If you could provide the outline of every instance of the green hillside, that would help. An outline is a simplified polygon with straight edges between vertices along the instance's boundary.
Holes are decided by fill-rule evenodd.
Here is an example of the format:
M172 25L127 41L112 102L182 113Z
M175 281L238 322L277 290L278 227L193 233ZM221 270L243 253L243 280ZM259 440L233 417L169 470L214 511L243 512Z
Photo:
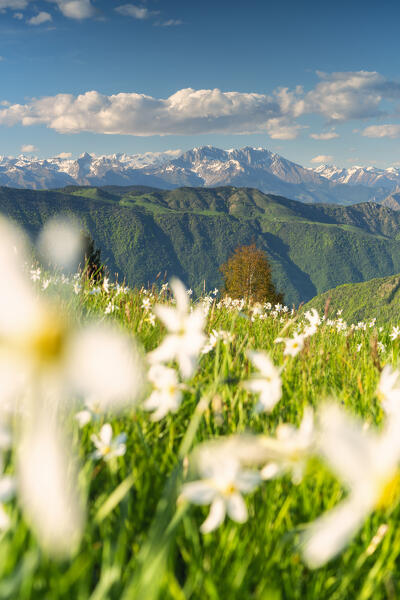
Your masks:
M378 323L400 323L400 274L393 276L373 279L365 282L353 284L344 284L317 296L304 306L304 310L313 307L323 314L329 300L328 317L333 318L341 308L343 319L350 323L355 323L376 317Z
M223 187L210 189L198 188L182 188L171 190L160 190L141 186L92 188L71 186L60 191L38 191L0 188L0 211L25 226L33 237L49 217L60 212L73 215L90 231L99 246L111 273L116 273L133 286L153 281L159 272L177 275L196 291L202 289L204 279L208 289L222 284L218 268L238 245L254 242L263 249L270 255L275 285L284 293L286 302L298 304L342 283L364 281L377 276L388 276L400 272L400 212L374 203L365 203L349 207L326 205L308 205L248 188Z

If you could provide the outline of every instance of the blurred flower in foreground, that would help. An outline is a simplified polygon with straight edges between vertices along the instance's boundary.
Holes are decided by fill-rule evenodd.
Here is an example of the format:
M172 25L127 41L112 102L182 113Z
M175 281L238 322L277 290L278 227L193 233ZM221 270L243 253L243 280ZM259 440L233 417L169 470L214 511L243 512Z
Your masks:
M19 499L24 510L25 516L46 551L60 558L69 556L76 550L81 538L84 524L84 508L77 484L77 469L71 454L68 450L69 445L62 429L42 414L33 418L31 422L24 425L25 430L18 449L18 485Z
M281 398L282 394L282 384L280 374L282 369L275 366L267 354L267 353L259 351L248 351L247 356L259 371L257 374L253 374L251 378L243 383L244 386L248 391L259 394L259 400L256 406L256 412L266 411L270 412Z
M145 410L154 411L152 415L152 420L157 421L161 419L169 412L177 412L180 406L182 399L182 394L183 384L179 383L176 371L163 365L155 364L150 367L148 374L148 380L153 384L153 391L144 403Z
M124 455L126 451L126 441L127 437L124 432L113 438L113 434L112 425L108 424L103 425L100 431L99 435L92 434L91 439L96 447L96 449L91 456L96 459L103 459L107 461L111 460L112 458Z
M261 454L265 457L269 456L268 462L261 472L261 478L266 479L275 478L288 472L291 473L293 482L297 485L301 481L306 463L314 451L315 437L314 420L312 408L305 408L304 415L302 421L298 429L289 424L282 424L278 426L276 433L276 439L260 436L260 442L262 450Z
M389 509L398 501L400 490L399 461L400 457L400 422L398 418L390 418L382 432L364 429L361 422L349 415L342 409L335 405L327 404L320 410L320 429L318 439L318 450L348 490L348 495L341 503L312 523L307 529L303 537L303 556L310 567L319 567L339 553L351 540L371 512L378 509Z
M202 533L208 533L220 526L224 520L226 513L233 520L240 523L246 522L248 515L246 505L241 494L251 492L260 483L260 477L257 472L243 469L238 458L230 453L231 444L226 445L215 443L206 444L197 450L197 467L202 479L184 484L182 488L181 497L195 504L203 505L211 504L209 515L200 528Z
M398 370L394 370L390 365L385 365L381 373L381 374L377 389L377 395L383 409L387 415L390 415L400 411L400 374Z
M53 265L65 269L75 271L82 257L83 249L83 239L78 229L78 225L71 221L64 218L55 217L46 223L41 232L38 241L38 248L43 258Z
M176 300L176 309L170 306L160 305L155 306L154 311L167 328L169 332L158 348L148 354L148 359L153 363L164 363L176 359L183 378L191 378L197 366L198 357L204 345L205 339L204 331L205 317L202 307L198 306L190 312L190 301L184 286L178 279L173 279L170 284Z
M103 411L123 408L133 402L140 391L142 372L138 353L130 339L119 331L106 326L93 324L79 328L55 301L49 302L36 294L29 279L23 271L26 244L21 232L0 218L0 280L7 282L0 295L0 373L2 380L0 391L0 405L3 412L5 407L16 415L18 435L16 439L18 459L17 487L21 503L27 519L48 552L63 555L74 551L81 536L83 520L83 512L76 490L76 473L70 445L61 427L65 412L73 407L68 403L77 392L84 398L96 398Z

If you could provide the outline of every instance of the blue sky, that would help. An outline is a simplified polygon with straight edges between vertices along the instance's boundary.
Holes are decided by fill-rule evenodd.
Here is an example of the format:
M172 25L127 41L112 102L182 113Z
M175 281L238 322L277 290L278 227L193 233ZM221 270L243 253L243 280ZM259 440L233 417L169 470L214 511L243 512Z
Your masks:
M42 157L66 153L77 155L85 151L101 154L119 152L136 153L174 149L211 144L225 149L247 145L264 146L304 165L317 165L321 160L343 166L358 164L382 166L400 165L400 86L398 25L400 10L393 2L334 2L276 3L250 0L246 2L149 0L140 3L117 0L0 0L0 154L15 155L23 150Z

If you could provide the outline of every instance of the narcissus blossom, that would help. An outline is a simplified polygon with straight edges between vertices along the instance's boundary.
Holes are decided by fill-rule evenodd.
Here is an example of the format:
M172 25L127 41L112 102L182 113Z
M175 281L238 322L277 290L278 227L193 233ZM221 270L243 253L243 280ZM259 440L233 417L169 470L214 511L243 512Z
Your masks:
M265 411L270 412L279 401L282 395L282 384L280 374L282 369L275 366L269 357L267 353L260 351L249 351L247 355L251 362L255 365L258 370L257 374L253 374L251 378L243 383L244 387L251 392L258 394L259 398L256 408L257 412Z
M173 279L170 284L176 300L176 308L170 306L160 305L155 306L154 312L167 328L168 333L158 348L147 355L151 363L165 363L176 359L182 376L186 379L191 377L196 369L199 355L204 345L205 339L204 331L205 317L202 307L198 306L191 310L188 294L183 284L178 279Z
M349 492L343 501L312 523L307 529L303 537L303 556L310 567L319 567L338 554L351 540L360 528L365 520L373 510L390 508L398 501L400 489L399 464L400 456L400 420L398 415L390 417L381 433L370 428L366 430L361 423L338 406L328 403L320 410L319 431L317 446L319 452Z
M240 461L235 454L230 452L231 444L222 445L206 444L198 450L197 463L201 479L183 485L181 497L195 504L204 505L210 504L210 513L200 528L202 533L208 533L219 527L225 519L226 513L233 520L239 523L246 522L248 515L247 508L241 493L247 493L253 491L260 481L260 477L257 472L242 468Z

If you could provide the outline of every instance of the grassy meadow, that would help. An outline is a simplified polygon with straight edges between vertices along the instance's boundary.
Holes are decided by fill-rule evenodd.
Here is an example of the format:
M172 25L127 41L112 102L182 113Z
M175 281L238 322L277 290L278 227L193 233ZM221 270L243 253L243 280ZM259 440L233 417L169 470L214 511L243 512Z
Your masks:
M299 426L306 406L316 410L328 398L362 418L367 427L381 427L385 416L375 393L384 364L397 365L400 340L391 338L392 327L377 326L373 320L350 327L339 315L328 315L303 342L303 348L294 356L284 354L285 345L274 341L279 337L289 338L308 325L305 317L283 307L251 306L225 299L216 291L195 301L206 316L204 327L210 344L200 356L194 374L183 382L181 404L156 422L144 407L152 386L143 384L137 401L121 414L106 411L81 426L74 414L83 409L82 400L74 399L73 410L67 410L64 425L77 452L79 473L76 483L84 497L87 511L80 543L67 556L57 557L29 525L17 496L3 504L10 521L0 537L0 598L26 600L31 599L122 600L133 599L290 599L397 598L399 594L400 512L394 497L390 507L372 512L337 557L316 569L309 568L302 556L302 533L306 525L346 497L346 489L321 459L308 459L301 482L293 483L290 473L260 482L245 498L249 518L240 524L226 517L223 523L208 534L199 530L210 507L194 505L181 497L183 483L198 478L193 468L192 451L208 441L246 433L274 437L280 424ZM161 283L150 289L133 290L114 284L93 284L73 278L49 276L35 267L30 273L34 294L57 303L59 313L73 315L81 325L89 320L114 324L136 339L142 359L165 339L169 329L155 315L157 305L175 307L170 289ZM242 385L256 370L248 355L249 350L264 350L281 370L282 396L271 411L256 412L257 396ZM109 446L95 458L93 438L106 423L112 425L113 435L126 434L124 451L112 457ZM4 453L5 473L15 474L16 445Z

